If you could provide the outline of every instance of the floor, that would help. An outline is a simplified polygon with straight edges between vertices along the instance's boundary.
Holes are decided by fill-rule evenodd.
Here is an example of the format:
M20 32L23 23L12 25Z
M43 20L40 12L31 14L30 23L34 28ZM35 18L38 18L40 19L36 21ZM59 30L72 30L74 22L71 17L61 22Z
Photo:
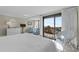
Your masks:
M52 40L50 40L47 38L42 37L42 36L30 34L28 33L23 33L25 34L20 34L14 35L3 37L0 38L0 52L57 52L58 51L55 46L55 45Z
M77 50L77 49L72 47L71 44L67 44L63 46L62 45L59 41L52 40L47 38L42 37L38 35L28 34L30 33L25 33L23 34L13 35L5 37L1 37L0 40L0 51L3 52L1 51L5 52L3 51L9 52L7 51L14 52L16 51L17 52L78 52L79 50Z

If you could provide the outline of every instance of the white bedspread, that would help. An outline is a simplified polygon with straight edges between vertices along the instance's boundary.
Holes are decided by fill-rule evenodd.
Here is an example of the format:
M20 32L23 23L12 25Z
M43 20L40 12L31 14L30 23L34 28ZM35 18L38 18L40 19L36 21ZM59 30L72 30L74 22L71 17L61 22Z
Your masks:
M37 36L32 34L26 33L22 34L20 34L3 37L0 37L0 52L56 52L57 51L55 46L53 42L50 40L46 38L40 37L42 36Z

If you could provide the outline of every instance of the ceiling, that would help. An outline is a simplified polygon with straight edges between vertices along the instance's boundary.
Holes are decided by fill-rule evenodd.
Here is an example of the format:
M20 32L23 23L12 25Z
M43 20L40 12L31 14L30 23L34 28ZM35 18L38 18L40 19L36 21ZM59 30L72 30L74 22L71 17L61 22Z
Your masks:
M23 17L21 18L25 17L27 17L25 18L30 17L38 15L41 15L47 13L51 11L60 10L64 8L67 8L69 6L0 6L0 15L3 15L17 17Z

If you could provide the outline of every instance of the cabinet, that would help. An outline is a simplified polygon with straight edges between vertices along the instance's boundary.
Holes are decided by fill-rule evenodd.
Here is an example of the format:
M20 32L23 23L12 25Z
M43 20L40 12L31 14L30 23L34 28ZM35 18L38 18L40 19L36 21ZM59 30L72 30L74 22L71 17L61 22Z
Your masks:
M20 34L21 33L20 29L21 30L20 28L8 28L7 31L7 35L11 35Z

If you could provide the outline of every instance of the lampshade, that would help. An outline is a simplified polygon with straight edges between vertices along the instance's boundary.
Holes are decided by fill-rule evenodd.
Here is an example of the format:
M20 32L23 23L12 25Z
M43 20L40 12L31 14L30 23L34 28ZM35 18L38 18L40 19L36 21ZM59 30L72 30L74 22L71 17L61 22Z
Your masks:
M26 27L26 24L20 24L20 27Z

